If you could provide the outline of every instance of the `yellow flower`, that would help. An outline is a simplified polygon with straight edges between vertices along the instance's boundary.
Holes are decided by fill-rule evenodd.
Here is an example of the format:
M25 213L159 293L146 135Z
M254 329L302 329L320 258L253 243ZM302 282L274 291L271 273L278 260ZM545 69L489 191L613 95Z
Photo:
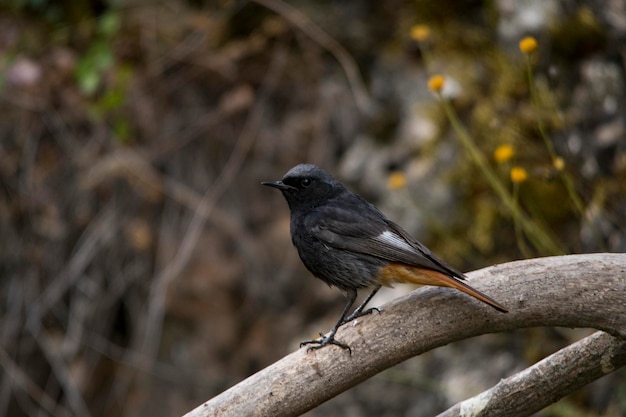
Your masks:
M494 152L494 158L497 163L504 163L512 159L515 154L513 146L507 144L501 145L496 148Z
M523 53L528 54L532 53L533 52L537 49L538 45L537 40L533 37L528 36L522 39L519 43L519 48Z
M412 26L410 33L411 33L411 38L414 40L419 42L424 41L428 39L430 35L430 30L428 26L420 24L415 24L417 25Z
M553 167L558 171L562 171L565 167L565 163L562 157L555 157L553 161Z
M526 170L524 168L516 166L516 167L511 168L510 173L510 177L512 182L515 183L521 183L527 180L528 178L528 174Z
M440 93L443 89L445 82L445 80L443 76L439 75L434 75L429 79L428 84L428 88L432 91L436 93Z
M406 178L405 174L399 171L392 172L389 177L387 183L388 188L392 190L396 190L402 188L406 186Z

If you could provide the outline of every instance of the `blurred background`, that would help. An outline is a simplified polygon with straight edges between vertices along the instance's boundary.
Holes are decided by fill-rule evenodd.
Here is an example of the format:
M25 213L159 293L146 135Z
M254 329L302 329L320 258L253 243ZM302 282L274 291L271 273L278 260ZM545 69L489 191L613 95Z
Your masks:
M464 271L522 258L569 253L626 251L626 4L621 0L592 1L556 0L321 2L267 0L245 1L89 1L5 0L0 3L0 401L0 416L177 416L298 348L298 342L330 329L344 304L342 293L313 278L301 264L290 242L288 208L278 192L259 185L262 180L278 180L295 163L318 163L375 204L444 259ZM527 329L506 334L488 335L440 348L388 370L309 412L308 416L432 416L592 332L584 329ZM626 416L626 374L623 369L592 384L537 414L543 416ZM375 306L412 289L399 287L381 294ZM435 74L444 76L442 90L428 81Z

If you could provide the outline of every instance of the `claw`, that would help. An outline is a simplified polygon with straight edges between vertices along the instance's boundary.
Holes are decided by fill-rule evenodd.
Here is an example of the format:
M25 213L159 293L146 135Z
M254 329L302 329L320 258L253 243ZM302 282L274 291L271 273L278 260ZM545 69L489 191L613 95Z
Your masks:
M354 303L357 296L357 292L355 288L347 291L348 301L338 321L330 332L326 335L320 333L320 338L311 340L307 340L300 343L300 347L308 345L314 345L307 348L307 353L313 350L316 350L328 345L335 345L349 351L350 356L352 352L350 347L346 344L335 339L334 337L339 327L359 317L370 314L374 311L381 312L377 307L370 308L364 311L364 308L381 287L381 285L377 285L374 289L363 302L351 315L346 318L345 317L350 308Z
M334 333L330 333L329 335L325 336L321 333L320 334L321 337L317 339L307 340L300 343L300 347L308 345L315 345L307 347L307 353L313 350L319 349L327 345L335 345L345 350L349 350L348 351L351 356L351 348L346 344L335 339L334 337Z

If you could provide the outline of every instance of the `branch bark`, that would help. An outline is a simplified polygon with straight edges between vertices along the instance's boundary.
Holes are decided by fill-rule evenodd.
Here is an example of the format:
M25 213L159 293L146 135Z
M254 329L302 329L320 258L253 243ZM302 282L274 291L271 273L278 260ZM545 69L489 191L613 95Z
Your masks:
M261 415L292 416L301 414L383 370L412 357L446 344L479 335L535 326L555 326L593 328L604 331L619 339L626 339L626 314L624 304L626 292L626 254L586 254L533 259L497 265L469 273L470 283L499 301L511 311L507 314L499 313L473 299L451 289L427 287L419 289L381 307L381 313L362 318L341 328L336 337L352 346L352 356L340 348L330 347L307 353L305 349L300 349L257 373L191 411L184 417Z
M476 396L457 404L437 417L453 417L470 416L474 417L493 416L521 417L530 415L555 402L569 393L593 381L626 365L626 342L608 334L600 331L558 351L532 366L500 382L492 388Z

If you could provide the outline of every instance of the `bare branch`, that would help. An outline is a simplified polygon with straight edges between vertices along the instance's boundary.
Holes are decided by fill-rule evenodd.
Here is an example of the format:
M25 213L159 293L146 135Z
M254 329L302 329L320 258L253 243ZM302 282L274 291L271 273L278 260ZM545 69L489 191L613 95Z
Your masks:
M341 349L331 347L307 353L305 349L298 350L189 412L185 417L259 415L288 416L299 415L383 370L407 359L443 345L482 334L536 326L559 326L593 328L605 331L621 339L626 338L626 315L624 311L624 296L626 292L626 254L589 254L532 259L493 266L469 274L472 285L484 291L510 309L508 314L499 313L472 299L450 289L426 287L381 307L381 314L374 314L345 326L337 333L337 338L352 346L352 355Z
M241 167L249 150L257 137L258 129L263 117L267 101L274 89L285 66L286 57L282 47L277 47L274 56L262 85L257 102L251 111L238 139L235 147L214 185L206 191L195 211L179 250L172 261L161 271L155 279L151 291L142 349L148 361L154 361L158 349L165 304L165 294L168 284L183 270L190 258L204 225L206 218L216 204L220 197L234 180L237 172Z
M524 417L534 413L563 397L574 390L582 387L593 381L626 365L626 341L622 340L603 332L596 333L553 354L534 365L500 382L492 388L476 396L457 404L437 417L457 417L470 415L474 417L501 416Z
M370 113L372 103L365 87L357 65L347 50L337 41L325 32L306 15L287 3L279 0L253 0L257 3L277 13L304 33L315 42L334 56L341 66L346 76L354 97L356 105L363 115Z
M18 364L14 362L7 352L0 346L0 366L4 371L5 374L3 378L9 378L14 389L18 388L23 391L38 404L44 410L53 416L64 417L72 417L72 414L44 391L33 381L27 373L22 370Z

